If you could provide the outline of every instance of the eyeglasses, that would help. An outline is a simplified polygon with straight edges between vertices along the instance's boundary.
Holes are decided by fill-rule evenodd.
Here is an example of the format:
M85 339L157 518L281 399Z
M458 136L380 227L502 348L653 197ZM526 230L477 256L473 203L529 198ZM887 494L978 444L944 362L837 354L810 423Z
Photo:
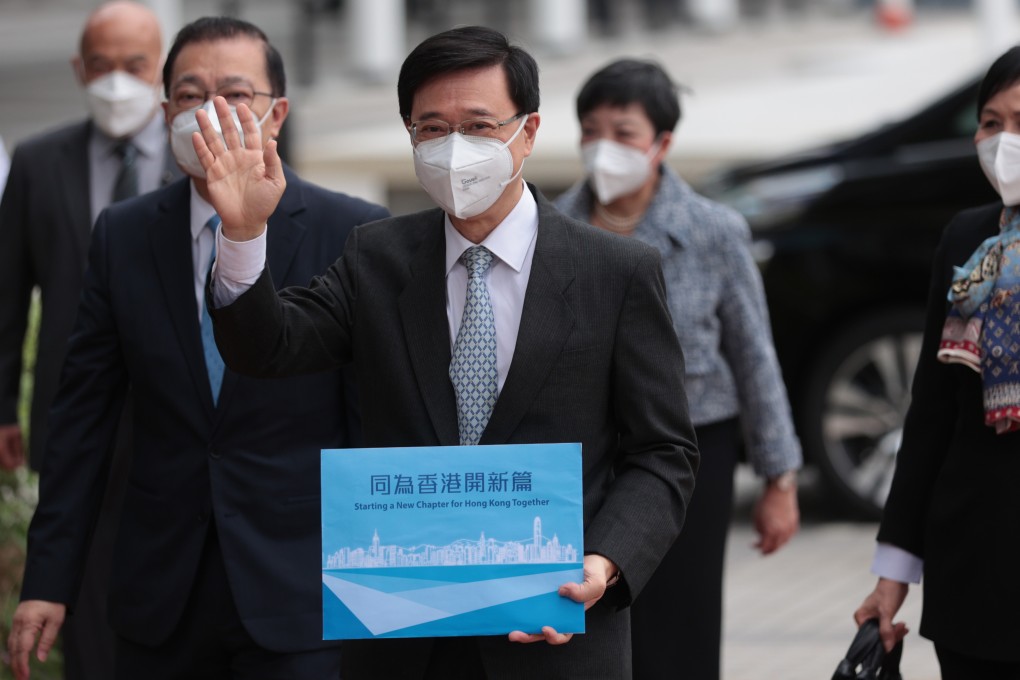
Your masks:
M411 123L409 131L413 141L417 143L446 137L453 132L458 132L466 136L487 137L497 137L501 128L523 117L526 114L522 112L502 121L492 117L484 117L465 120L455 126L441 120L430 119L415 121Z
M255 91L253 86L243 83L234 83L222 87L214 91L203 91L192 85L186 84L179 87L171 93L170 99L174 106L181 110L193 109L201 106L215 96L223 96L228 104L235 107L241 104L251 106L256 96L275 97L272 93Z

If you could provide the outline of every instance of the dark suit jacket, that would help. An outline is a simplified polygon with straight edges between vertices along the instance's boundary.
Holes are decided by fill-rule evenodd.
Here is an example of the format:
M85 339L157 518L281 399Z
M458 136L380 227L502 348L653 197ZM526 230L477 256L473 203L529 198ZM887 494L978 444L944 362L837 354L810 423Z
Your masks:
M41 478L40 503L32 522L22 598L72 603L92 524L100 501L111 442L121 404L128 398L133 406L133 456L115 552L109 607L112 626L119 634L143 644L158 644L172 632L188 597L211 522L215 525L239 615L253 638L267 650L292 651L321 646L319 475L319 449L348 444L347 403L344 381L338 371L279 380L255 380L227 371L215 409L204 364L193 278L189 180L182 180L154 193L110 206L96 222L80 308L52 416L52 431ZM288 170L285 196L269 221L268 257L283 284L305 284L334 260L354 225L387 215L381 207L304 183Z
M984 425L981 376L968 367L942 364L936 357L948 306L947 298L954 266L962 266L983 240L998 233L1001 203L961 212L948 224L934 258L924 337L892 487L885 509L878 538L924 558L924 603L921 634L957 652L989 659L1020 661L1020 579L1017 574L1020 557L1020 432L996 436L994 428Z
M683 359L667 308L657 251L564 217L539 195L539 231L512 365L480 444L581 442L583 451L585 550L607 556L620 566L625 579L587 614L587 633L563 647L512 644L503 637L479 638L479 646L490 678L553 677L630 677L629 616L613 607L626 605L637 594L679 532L693 485L698 456L683 386ZM244 374L277 375L322 370L353 361L361 391L364 437L369 446L458 445L457 407L448 373L451 351L446 313L444 214L436 209L365 226L354 231L341 259L309 288L290 290L276 296L268 273L232 305L213 311L218 342L227 364ZM421 677L432 640L347 641L344 646L344 678Z
M37 286L41 289L42 303L30 420L30 465L39 471L48 433L47 415L59 382L59 377L80 297L82 279L86 267L91 227L88 145L93 125L85 120L23 142L15 150L0 210L0 423L16 423L21 369L21 356L32 289ZM179 177L180 173L167 150L168 176Z

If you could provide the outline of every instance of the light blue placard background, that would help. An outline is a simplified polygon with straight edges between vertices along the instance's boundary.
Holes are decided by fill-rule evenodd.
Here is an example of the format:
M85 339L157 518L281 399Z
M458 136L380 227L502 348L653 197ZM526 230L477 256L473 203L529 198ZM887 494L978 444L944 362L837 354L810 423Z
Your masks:
M533 444L523 445L324 450L322 454L323 638L332 639L505 634L513 630L537 632L547 624L562 632L584 632L583 605L557 595L562 583L582 581L583 530L580 444ZM468 487L471 478L482 481L481 489Z

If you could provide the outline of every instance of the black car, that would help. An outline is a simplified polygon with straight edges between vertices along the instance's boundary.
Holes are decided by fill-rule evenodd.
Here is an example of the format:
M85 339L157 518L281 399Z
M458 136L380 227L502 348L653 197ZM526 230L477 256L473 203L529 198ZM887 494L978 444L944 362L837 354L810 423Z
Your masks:
M998 199L979 166L972 138L977 126L976 103L979 79L974 79L911 117L846 142L770 162L728 169L699 184L699 191L735 208L745 215L753 230L755 255L761 265L776 346L807 461L815 463L839 499L862 516L878 517L888 492L920 345L931 260L943 227L957 211Z

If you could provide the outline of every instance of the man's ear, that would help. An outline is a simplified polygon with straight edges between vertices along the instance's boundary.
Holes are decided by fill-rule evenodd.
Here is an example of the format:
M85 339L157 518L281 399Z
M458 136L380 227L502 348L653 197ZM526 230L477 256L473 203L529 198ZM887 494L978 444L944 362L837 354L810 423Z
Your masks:
M80 56L81 55L76 55L69 60L76 80L81 87L85 87L84 64Z
M529 156L533 148L541 121L540 115L537 111L530 114L524 124L524 129L521 135L525 137L527 154Z
M278 137L281 128L289 113L289 100L285 97L279 97L275 103L273 108L272 113L263 126L263 133L264 141Z

